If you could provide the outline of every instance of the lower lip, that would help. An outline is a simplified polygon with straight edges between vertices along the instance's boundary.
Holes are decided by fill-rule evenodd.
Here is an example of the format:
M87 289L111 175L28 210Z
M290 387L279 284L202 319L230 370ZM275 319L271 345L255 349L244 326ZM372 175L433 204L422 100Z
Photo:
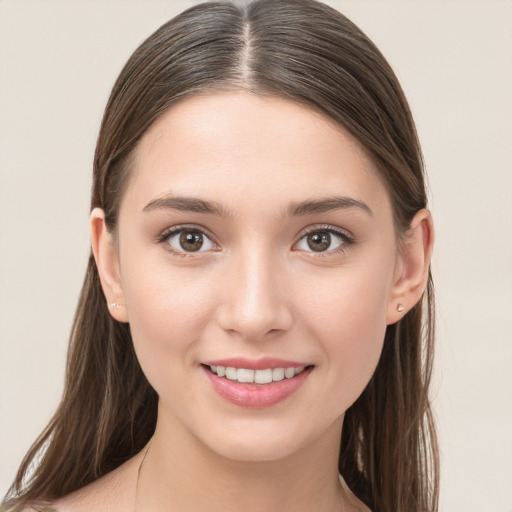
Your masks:
M313 369L312 367L307 368L299 374L290 379L284 379L280 381L262 385L240 383L234 380L230 380L224 377L219 377L206 368L202 367L207 377L215 390L221 397L234 404L241 407L256 409L263 409L274 405L284 400L297 391L307 378Z

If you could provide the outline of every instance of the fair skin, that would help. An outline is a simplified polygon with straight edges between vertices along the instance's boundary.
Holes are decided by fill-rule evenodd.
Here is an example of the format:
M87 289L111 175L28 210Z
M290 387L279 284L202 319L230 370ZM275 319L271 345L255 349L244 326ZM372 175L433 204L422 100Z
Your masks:
M176 103L148 129L136 150L131 177L121 204L117 236L106 231L101 209L94 210L91 217L93 249L107 301L123 305L110 311L116 320L129 323L141 367L160 398L156 432L141 471L135 503L140 454L103 479L57 503L60 512L88 510L193 511L346 511L367 510L338 479L337 459L344 412L360 395L378 364L386 326L399 320L421 298L426 282L433 236L430 214L424 209L416 214L404 242L399 244L394 229L390 198L373 163L358 144L340 128L311 109L287 100L241 92L221 92L194 96ZM251 370L295 366L296 376L268 384L240 383L212 373L211 364L226 361L234 366Z

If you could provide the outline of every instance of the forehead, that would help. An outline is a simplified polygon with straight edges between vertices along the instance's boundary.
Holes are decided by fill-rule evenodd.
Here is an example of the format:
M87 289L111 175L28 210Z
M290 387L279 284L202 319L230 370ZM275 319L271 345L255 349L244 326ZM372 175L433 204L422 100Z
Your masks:
M267 208L287 202L304 200L305 196L348 195L356 199L387 203L388 197L375 166L358 142L328 118L309 107L282 98L261 96L246 92L219 92L188 97L169 108L146 132L136 149L130 182L123 202L140 209L149 201L166 194L190 196L230 203L230 208L247 208L252 202L261 203L263 197Z

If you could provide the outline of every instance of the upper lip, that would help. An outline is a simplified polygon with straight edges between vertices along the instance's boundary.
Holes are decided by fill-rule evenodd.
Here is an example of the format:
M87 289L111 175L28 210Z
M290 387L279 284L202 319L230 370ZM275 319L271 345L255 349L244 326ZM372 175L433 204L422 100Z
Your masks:
M233 357L235 358L230 358L206 361L202 363L209 366L218 366L240 368L257 370L281 368L288 368L293 367L298 368L310 365L308 363L293 361L270 357L265 357L257 359L249 359L242 357Z

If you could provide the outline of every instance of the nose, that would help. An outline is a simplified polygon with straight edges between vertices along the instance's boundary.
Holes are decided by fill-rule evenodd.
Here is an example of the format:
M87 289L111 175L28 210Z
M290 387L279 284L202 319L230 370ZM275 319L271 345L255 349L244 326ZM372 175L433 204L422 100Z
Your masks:
M292 323L292 314L290 304L290 299L286 285L283 271L272 257L268 254L252 252L251 254L242 255L230 264L226 281L223 287L222 299L217 311L218 323L224 331L237 335L248 341L256 341L265 339L272 335L289 330Z

